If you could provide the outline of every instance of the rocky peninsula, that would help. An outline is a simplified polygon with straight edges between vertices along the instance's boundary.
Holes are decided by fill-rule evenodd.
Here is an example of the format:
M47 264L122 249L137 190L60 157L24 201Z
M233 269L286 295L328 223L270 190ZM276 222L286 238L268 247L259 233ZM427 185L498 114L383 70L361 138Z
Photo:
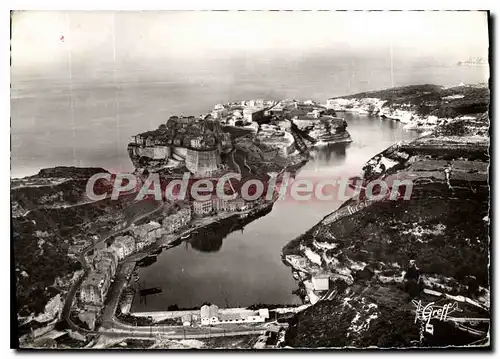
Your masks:
M134 201L134 193L121 196L117 200L105 199L93 202L86 197L85 189L89 178L96 173L109 173L103 168L56 167L41 170L37 175L11 180L13 243L16 262L15 273L19 337L24 343L57 329L66 329L66 316L78 309L78 302L72 298L93 270L94 248L110 245L119 240L125 243L143 227L148 227L151 223L142 223L135 227L133 222L147 215L174 230L185 223L177 220L177 211L170 206L162 209L152 200ZM215 110L198 118L173 116L157 129L134 136L127 147L138 176L157 171L164 178L174 178L186 171L200 177L216 177L228 172L241 173L243 177L268 178L269 173L286 170L292 173L306 161L307 149L319 142L341 142L350 141L345 122L328 114L325 107L312 102L302 103L295 101L251 101L216 106ZM95 193L111 194L115 174L110 174L110 180L99 179L94 186ZM131 228L130 236L119 237L118 233ZM134 246L145 246L138 236ZM80 320L71 314L74 327ZM305 129L302 125L301 120L309 121ZM108 286L112 276L106 275ZM218 112L225 114L219 117Z
M277 172L287 166L295 164L305 158L303 155L310 147L323 144L352 142L350 136L346 129L347 123L341 118L335 117L335 112L312 101L299 102L294 100L273 101L254 100L215 105L213 112L202 114L198 117L190 116L173 116L164 124L160 125L158 129L135 135L128 147L129 155L137 170L141 173L145 170L169 174L182 172L187 170L201 177L208 177L231 171L244 175L254 174L261 177L268 172Z
M324 106L311 101L247 101L216 105L211 112L196 117L173 116L156 129L133 136L127 149L139 177L155 171L166 178L178 178L187 171L200 178L217 178L228 172L236 172L247 178L269 179L269 175L299 169L308 159L307 154L310 147L351 141L346 122L337 116L343 111L354 111L402 121L410 128L428 129L426 135L410 143L399 143L374 156L363 169L360 178L366 181L404 178L413 180L413 191L410 200L366 202L352 199L283 249L283 258L303 285L311 306L292 317L285 344L295 347L391 346L466 344L483 339L489 331L488 323L435 323L435 336L425 334L420 323L416 323L412 298L427 302L451 298L464 304L463 311L467 317L489 317L489 151L488 118L489 90L480 86L463 86L449 89L431 85L405 87L329 99ZM101 168L58 167L43 170L35 176L11 180L12 221L19 337L36 337L55 329L65 329L64 304L72 308L72 297L89 270L86 257L91 258L100 243L113 244L116 239L124 251L130 238L137 235L135 247L142 243L141 250L148 251L142 233L151 226L155 232L161 226L173 236L179 234L192 212L172 205L162 208L154 201L133 201L134 196L120 196L118 200L89 201L85 194L85 185L92 174L107 172ZM101 180L96 185L101 193L110 193L113 181ZM328 278L327 291L316 291L313 284ZM153 213L158 223L146 223ZM124 229L130 231L125 236L117 237Z

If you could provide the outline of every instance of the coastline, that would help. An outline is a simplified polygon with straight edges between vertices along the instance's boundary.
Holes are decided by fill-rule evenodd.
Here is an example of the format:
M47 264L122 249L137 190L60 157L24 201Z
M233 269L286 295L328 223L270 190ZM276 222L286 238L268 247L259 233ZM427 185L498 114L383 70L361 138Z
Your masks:
M395 144L387 149L373 156L364 166L362 178L366 180L371 179L381 179L396 172L404 167L407 159L398 157L398 153L406 153L412 156L426 150L429 154L441 152L440 144L433 143L433 135L439 128L453 126L456 121L470 121L477 118L470 116L462 116L456 119L438 119L438 121L431 117L425 118L427 128L435 130L420 137L410 144ZM226 221L239 220L240 215L257 216L259 211L272 210L276 198L269 203L264 204L262 208L235 213L227 213L211 218L207 217L194 221L193 227L179 233L167 235L143 251L133 254L121 262L117 270L127 277L131 274L136 265L130 266L131 262L136 262L160 249L168 249L181 243L183 236L201 228ZM305 275L297 274L310 302L304 309L321 301L331 299L338 293L333 290L316 296L311 280L313 274L322 274L323 270L320 265L313 266L312 273L309 268L304 271L304 266L292 266L294 272L309 273ZM316 241L313 246L307 245L299 248L307 262L318 262L318 256L315 252L316 249L321 253L319 263L325 261L329 264L338 260L325 254L327 251L334 248L329 247L325 241L321 242ZM342 220L347 220L358 212L368 210L373 204L367 203L357 207L356 211L348 210L341 216L336 215L353 203L351 199L344 203L332 214L326 216L320 223L323 227ZM292 156L288 155L289 164L282 169L282 171L288 170L294 173L302 167L308 160L305 155L307 151L301 151L297 148ZM119 303L124 288L117 287L116 301L108 302L104 309L106 314L104 321L110 325L114 324L116 309ZM351 270L348 274L342 267L339 271L330 276L334 282L343 281L350 285L355 282L355 277ZM409 111L409 115L400 116L398 112L390 117L382 114L378 117L384 117L410 125L415 116L415 112ZM447 144L454 147L454 152L449 155L455 157L468 151L466 147L475 143L465 143L467 144L453 143L453 139ZM352 141L349 135L346 131L347 138L340 142L335 140L326 142L319 141L309 148L320 146L327 146L334 143L346 143ZM402 283L401 277L386 275L384 273L377 276L380 280L384 280L392 283ZM395 167L381 169L380 164L387 158L398 163ZM363 265L354 260L353 268L357 271L363 270ZM290 265L290 261L286 260L286 256L283 251L283 260L286 265ZM289 243L285 248L291 243L303 237L302 235ZM307 233L318 229L316 225ZM445 135L453 138L453 133ZM422 125L415 126L422 130ZM113 292L111 287L108 294ZM110 304L113 308L110 313ZM92 332L84 329L83 332ZM450 146L448 150L453 150ZM438 179L442 179L438 174Z
M202 217L194 220L189 225L190 227L178 233L166 235L144 251L132 255L119 264L122 267L133 262L137 264L133 266L128 266L127 272L121 273L129 278L140 260L150 255L159 249L167 250L179 245L185 240L189 240L188 238L182 239L183 236L199 230L217 223L221 223L237 221L243 220L246 224L262 216L264 216L271 211L275 203L279 198L276 192L272 200L266 201L258 206L244 211L223 213L215 216ZM299 169L308 162L308 159L303 158L303 154L297 154L290 163L292 163L283 168L282 172L288 171L293 177ZM116 313L121 297L122 293L130 279L128 279L128 282L121 287L117 295L110 286L109 293L113 293L114 300L106 306L105 313L110 312L108 307L112 307L112 313ZM104 315L103 322L112 322L117 319L108 315ZM133 303L129 303L131 308Z
M474 116L460 117L432 126L433 130L408 143L396 143L368 160L362 170L360 178L365 181L382 180L394 177L411 179L414 183L412 200L367 202L348 199L335 211L326 216L312 228L283 247L282 260L289 265L295 278L302 282L313 306L297 316L296 328L288 338L288 344L292 346L311 346L321 333L311 333L306 323L319 319L317 311L328 308L339 300L351 301L352 307L361 319L372 316L376 321L394 315L382 310L391 300L376 296L371 292L386 290L386 298L398 298L398 307L406 307L406 294L402 287L407 285L408 259L415 260L422 274L423 291L420 295L427 300L441 296L464 304L466 312L475 307L484 315L489 312L489 295L487 277L487 259L481 250L466 245L458 247L457 239L466 240L473 233L477 234L479 248L487 247L488 237L483 226L488 217L483 218L488 196L488 118L486 114L479 114ZM467 212L471 222L468 227L459 222L453 225L461 227L453 237L453 248L459 247L464 254L477 256L478 264L467 267L464 271L479 284L479 292L470 292L470 284L453 274L453 270L439 267L423 261L430 256L435 259L437 251L431 256L418 242L436 246L439 236L446 236L452 222L446 217L426 217L420 213L420 221L412 223L423 207L434 211L444 205L451 217ZM401 241L401 236L413 238L414 243L405 241L405 246L414 246L412 252L403 256L388 252L386 248ZM314 292L311 282L312 277L327 275L331 283L328 292ZM359 303L361 287L373 287L363 295L370 305L380 309L363 313L366 304ZM362 335L375 337L376 324L364 327ZM326 346L339 346L331 332L332 341L313 345ZM445 259L456 266L464 265L453 256ZM346 313L344 318L337 317L329 319L347 321L352 317ZM399 315L409 319L405 312L398 310ZM349 337L352 327L342 332ZM353 245L357 250L342 249ZM466 325L462 330L472 333ZM398 227L401 235L394 231ZM380 164L391 163L387 167ZM407 322L408 329L413 327Z

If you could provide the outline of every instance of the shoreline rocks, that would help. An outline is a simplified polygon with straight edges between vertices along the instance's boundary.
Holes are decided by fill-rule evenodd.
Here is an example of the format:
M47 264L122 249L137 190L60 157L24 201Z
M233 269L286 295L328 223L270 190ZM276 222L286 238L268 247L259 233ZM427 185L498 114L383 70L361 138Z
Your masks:
M489 89L481 85L467 85L448 88L443 86L427 85L415 85L362 93L353 95L331 98L327 100L326 107L337 112L355 112L362 115L375 115L404 123L404 129L414 129L431 130L440 125L444 125L453 119L472 120L478 115L488 110L489 102Z
M443 333L452 333L454 329L447 324L440 329L439 341L427 334L421 337L420 324L414 322L412 297L426 303L437 300L431 294L442 293L450 298L465 297L469 300L460 305L463 311L473 311L475 315L489 317L488 304L477 314L470 302L489 303L489 221L483 220L489 217L489 158L488 115L484 113L475 115L473 119L458 117L436 126L432 132L411 142L396 144L376 155L366 163L360 177L366 181L381 180L388 181L392 178L410 179L414 185L409 200L395 200L367 201L350 199L304 234L288 243L283 249L283 256L294 255L304 269L313 264L310 258L321 258L320 270L330 276L331 290L334 294L298 315L287 336L287 344L297 347L330 347L368 345L372 337L375 345L387 347L434 345L464 345L480 338L469 333L488 333L488 324L481 325L481 330L468 330L471 324L466 322L458 332L457 341ZM328 312L331 316L324 320L344 323L334 330L313 324ZM411 262L417 266L419 274L416 279L409 279L407 272ZM387 309L392 307L389 298L397 297L400 303L396 311ZM366 302L380 308L372 313L365 310ZM355 329L360 325L364 320L362 341ZM400 328L387 327L389 322L400 322ZM387 338L382 333L392 331L395 336ZM352 277L354 281L341 279L346 275ZM374 297L372 292L388 294ZM372 289L360 292L360 287Z

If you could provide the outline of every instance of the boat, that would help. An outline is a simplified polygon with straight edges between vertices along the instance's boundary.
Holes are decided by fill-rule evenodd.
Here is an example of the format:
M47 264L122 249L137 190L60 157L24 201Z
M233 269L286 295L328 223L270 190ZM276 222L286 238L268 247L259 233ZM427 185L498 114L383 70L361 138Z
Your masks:
M153 251L151 255L157 255L161 254L161 253L163 249L164 248L159 248L158 250L154 251Z
M152 287L154 288L141 289L140 292L140 296L144 296L161 293L162 291L163 290L159 287Z

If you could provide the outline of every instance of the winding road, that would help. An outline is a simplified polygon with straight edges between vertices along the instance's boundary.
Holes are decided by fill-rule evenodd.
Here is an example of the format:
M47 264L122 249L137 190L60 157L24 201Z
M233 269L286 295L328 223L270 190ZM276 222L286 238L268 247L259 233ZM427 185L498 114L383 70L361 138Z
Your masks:
M189 339L245 335L257 335L265 333L266 329L265 325L247 324L229 324L210 327L195 326L191 327L165 325L149 326L134 326L123 323L117 320L115 314L119 301L122 290L126 287L128 280L127 266L136 261L138 253L129 257L120 263L113 281L107 296L108 302L104 308L103 319L102 326L97 330L91 330L80 327L71 320L71 308L76 292L89 272L91 268L86 258L87 253L92 250L99 244L116 235L128 230L132 224L145 218L165 207L163 202L158 208L141 215L130 221L126 227L120 230L114 231L102 237L99 241L88 247L80 253L78 259L82 266L85 270L85 274L76 281L69 290L63 309L63 317L71 329L86 334L104 335L108 337L129 338L155 338L160 337L168 339Z
M91 268L87 261L86 257L87 253L94 249L99 244L104 242L110 238L126 231L136 222L141 220L164 208L165 203L161 202L160 206L146 213L139 215L135 218L130 220L126 227L117 231L113 231L108 234L103 236L100 240L83 250L78 257L78 259L85 271L84 275L79 278L71 287L66 298L63 309L63 317L70 327L74 330L87 333L95 332L80 327L73 322L70 317L71 309L75 294L89 272Z

